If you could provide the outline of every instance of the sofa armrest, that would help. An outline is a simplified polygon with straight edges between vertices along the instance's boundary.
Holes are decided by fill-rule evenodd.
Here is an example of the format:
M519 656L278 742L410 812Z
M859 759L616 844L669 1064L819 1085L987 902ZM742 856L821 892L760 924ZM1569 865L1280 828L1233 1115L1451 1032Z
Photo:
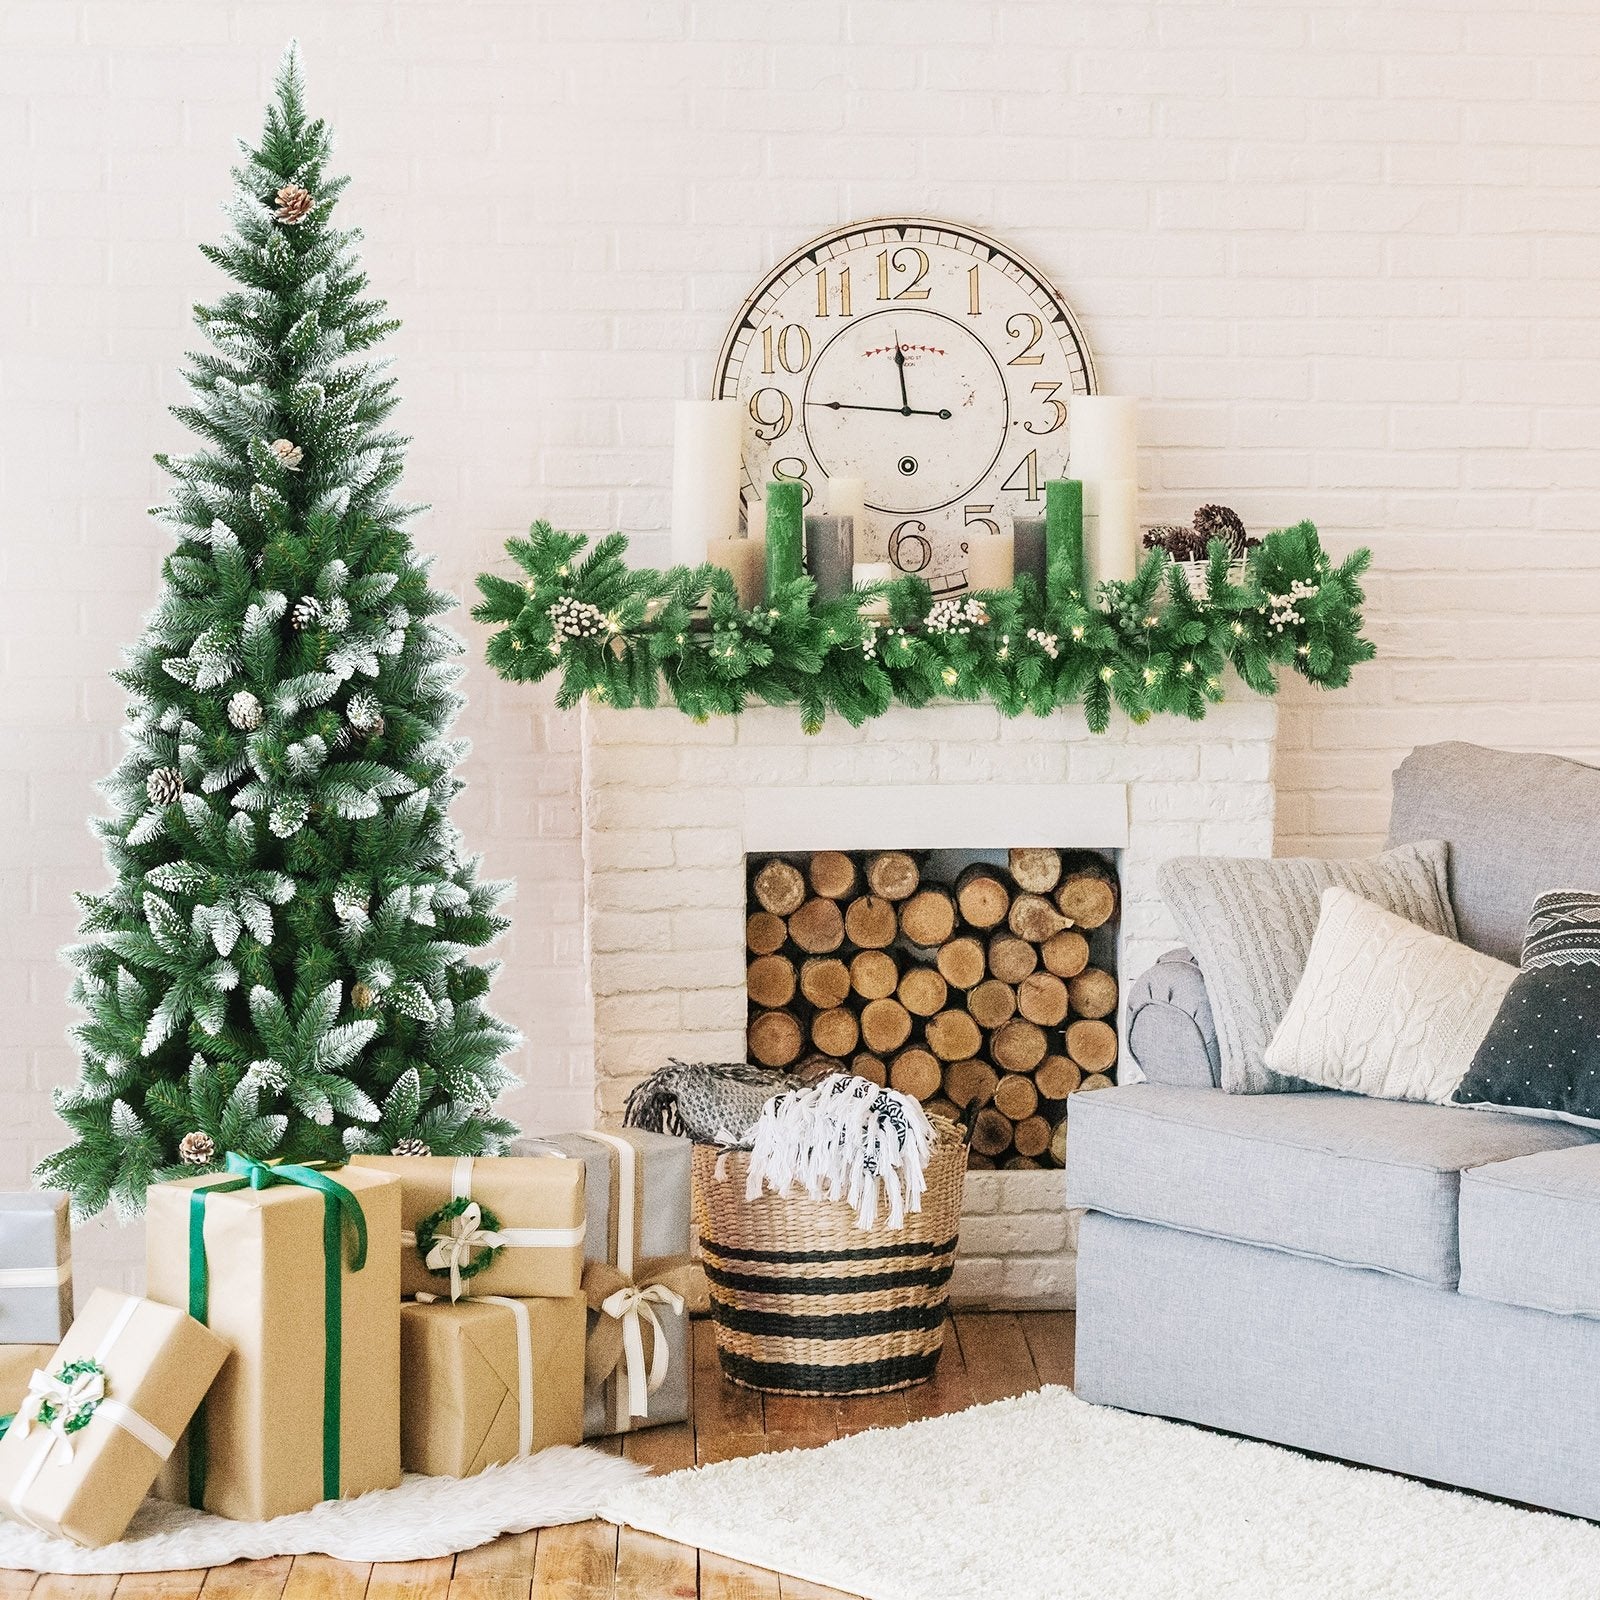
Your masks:
M1128 1047L1146 1081L1177 1086L1210 1087L1220 1084L1220 1058L1215 1026L1202 972L1189 950L1180 947L1164 955L1134 983L1127 1005Z

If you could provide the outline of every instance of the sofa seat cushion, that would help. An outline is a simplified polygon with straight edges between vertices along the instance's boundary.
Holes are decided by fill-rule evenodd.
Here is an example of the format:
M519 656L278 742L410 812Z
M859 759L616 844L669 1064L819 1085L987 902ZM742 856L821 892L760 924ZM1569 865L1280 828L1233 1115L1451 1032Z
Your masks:
M1600 1142L1530 1155L1473 1169L1463 1177L1460 1201L1460 1292L1535 1310L1600 1317Z
M1440 1287L1454 1287L1458 1277L1457 1201L1464 1169L1593 1143L1593 1134L1568 1124L1460 1108L1375 1100L1332 1092L1246 1096L1204 1089L1138 1083L1074 1097L1070 1109L1067 1169L1068 1205L1395 1274Z

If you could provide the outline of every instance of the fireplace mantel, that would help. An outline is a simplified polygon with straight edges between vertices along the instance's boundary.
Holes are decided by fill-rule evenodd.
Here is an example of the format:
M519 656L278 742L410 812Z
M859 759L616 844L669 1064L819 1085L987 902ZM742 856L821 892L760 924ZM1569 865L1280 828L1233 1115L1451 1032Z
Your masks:
M762 708L699 726L671 708L620 711L586 704L581 712L586 913L595 1026L597 1110L617 1116L632 1085L667 1060L744 1060L746 857L747 851L1055 845L1117 849L1122 879L1121 970L1130 979L1178 940L1155 884L1156 867L1169 856L1197 852L1266 857L1273 847L1276 706L1253 695L1215 707L1202 724L1161 719L1139 727L1118 716L1105 734L1090 733L1079 710L1008 720L990 705L947 704L892 712L860 729L829 722L818 735L804 735L785 708ZM1073 1256L1058 1172L972 1173L955 1292L971 1304L1070 1304Z

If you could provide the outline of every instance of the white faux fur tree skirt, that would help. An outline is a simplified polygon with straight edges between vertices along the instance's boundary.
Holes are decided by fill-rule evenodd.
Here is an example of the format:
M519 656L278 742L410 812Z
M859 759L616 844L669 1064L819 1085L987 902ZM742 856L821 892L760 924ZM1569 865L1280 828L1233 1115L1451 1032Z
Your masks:
M636 1482L608 1498L601 1514L639 1529L876 1600L1319 1600L1591 1600L1600 1593L1600 1529L1582 1521L1529 1511L1202 1430L1089 1405L1061 1387L903 1427L859 1434L816 1449L750 1457Z
M354 1562L392 1562L438 1557L468 1549L500 1535L591 1519L600 1501L644 1474L647 1469L615 1456L588 1449L555 1447L464 1480L409 1475L400 1486L262 1523L236 1522L153 1499L146 1501L122 1542L91 1551L0 1521L0 1567L80 1574L182 1570L222 1565L238 1559L316 1553Z

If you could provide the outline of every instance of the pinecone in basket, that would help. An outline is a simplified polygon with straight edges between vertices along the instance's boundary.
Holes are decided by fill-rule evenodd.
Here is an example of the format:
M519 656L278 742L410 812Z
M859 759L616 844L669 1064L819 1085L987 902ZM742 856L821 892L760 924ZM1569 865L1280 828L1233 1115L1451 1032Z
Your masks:
M1207 504L1197 509L1193 517L1194 532L1199 537L1200 557L1205 557L1210 541L1221 538L1228 546L1231 554L1236 560L1244 555L1248 541L1247 531L1241 518L1230 508L1216 504Z

